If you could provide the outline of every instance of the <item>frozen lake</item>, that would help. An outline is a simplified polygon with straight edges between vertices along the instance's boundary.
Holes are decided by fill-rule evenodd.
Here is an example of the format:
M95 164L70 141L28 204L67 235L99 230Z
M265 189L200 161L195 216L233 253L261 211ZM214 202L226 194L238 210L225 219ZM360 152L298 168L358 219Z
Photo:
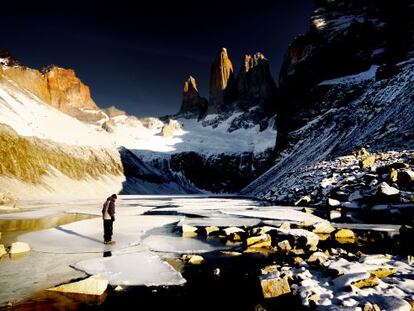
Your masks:
M132 285L139 286L180 285L186 282L179 273L166 263L165 258L175 258L181 254L210 252L232 249L222 244L191 238L183 238L177 230L182 224L208 226L244 226L255 225L266 219L276 219L292 221L303 221L305 217L315 218L292 209L282 208L284 212L280 213L281 207L266 206L267 215L257 210L268 204L250 199L225 196L221 197L197 196L119 196L116 206L116 220L114 224L114 239L118 242L112 246L102 244L102 228L101 211L103 200L99 199L47 202L21 202L18 212L0 214L0 231L2 231L2 243L8 246L16 240L28 243L32 249L27 255L17 258L4 256L0 261L0 303L17 302L49 287L93 274L100 274L108 278L111 285Z

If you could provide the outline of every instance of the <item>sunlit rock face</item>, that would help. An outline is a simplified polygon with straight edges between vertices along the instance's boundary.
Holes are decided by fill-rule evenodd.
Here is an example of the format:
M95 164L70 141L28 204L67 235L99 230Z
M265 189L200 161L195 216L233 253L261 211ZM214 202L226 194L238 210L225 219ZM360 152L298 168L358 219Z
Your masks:
M99 120L105 116L101 113L97 112L99 109L91 97L89 87L82 83L82 81L76 76L74 71L70 69L65 69L54 66L49 66L42 71L47 81L48 88L50 92L50 104L53 106L70 115L87 122L91 122Z
M197 88L196 81L192 76L189 76L187 80L184 82L183 93L183 97L181 106L179 114L182 115L186 115L192 117L200 117L204 115L206 111L208 103L206 99L200 96L199 92Z
M276 85L271 74L270 69L269 62L262 53L258 52L253 55L245 55L244 61L237 78L237 88L239 101L247 101L250 106L260 105L267 108L270 108L271 103L275 96L276 90Z
M210 98L208 110L209 113L215 113L225 111L228 106L233 102L236 97L236 84L235 80L234 75L233 65L228 55L226 48L222 48L217 57L214 61L211 67L210 76Z
M8 54L4 52L0 55L6 56L1 58L2 76L13 81L21 87L39 98L45 102L67 114L77 118L82 121L87 122L94 122L105 118L105 114L99 109L91 97L89 88L76 76L74 71L70 69L64 69L59 67L53 66L46 67L41 71L20 65Z
M114 106L111 106L102 110L111 118L119 116L126 115L126 112L122 110L121 110Z

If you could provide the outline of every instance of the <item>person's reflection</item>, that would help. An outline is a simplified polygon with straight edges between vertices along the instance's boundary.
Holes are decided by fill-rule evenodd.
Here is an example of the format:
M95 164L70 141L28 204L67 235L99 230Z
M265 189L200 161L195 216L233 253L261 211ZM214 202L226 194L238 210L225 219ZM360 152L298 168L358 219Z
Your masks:
M112 255L111 251L106 251L103 253L103 257L111 257Z

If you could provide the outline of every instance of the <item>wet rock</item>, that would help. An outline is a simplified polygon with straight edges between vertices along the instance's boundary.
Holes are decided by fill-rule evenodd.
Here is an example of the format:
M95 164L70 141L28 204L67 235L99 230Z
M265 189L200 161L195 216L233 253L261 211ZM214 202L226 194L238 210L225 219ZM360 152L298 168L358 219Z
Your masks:
M280 296L285 294L289 294L291 292L287 277L286 276L282 278L278 277L264 278L261 279L261 285L264 299L265 298L272 298Z
M230 227L223 230L226 235L231 241L238 242L242 241L242 236L246 235L245 234L245 232L243 229L236 227Z
M215 226L210 226L205 228L206 234L208 236L210 236L216 234L220 231L220 228Z
M337 210L333 210L329 211L329 219L332 220L338 219L341 218L342 214L341 216L341 211Z
M123 290L125 289L121 286L119 285L115 287L114 291L119 292L125 291Z
M217 268L213 270L213 274L216 276L220 276L221 271L220 268Z
M182 236L185 237L192 237L197 236L197 232L198 228L193 226L184 224L182 227Z
M342 244L351 243L355 243L356 239L355 233L351 230L347 229L339 229L335 234L335 240Z
M17 254L29 252L31 249L29 245L27 243L23 242L13 242L10 249L10 254Z
M227 236L237 233L245 233L245 230L242 229L237 227L231 227L227 228L223 230L224 232Z
M205 261L203 257L199 255L183 255L182 259L186 262L193 265L199 265L203 263Z
M5 255L7 254L7 252L4 245L2 244L0 244L0 258Z
M67 293L87 295L94 295L98 296L102 295L105 291L108 285L108 280L101 278L98 276L93 276L83 280L76 282L65 284L52 288L47 289L50 291L54 291Z
M269 234L263 234L263 235L252 237L247 238L246 242L248 247L251 248L264 248L271 247L271 238Z

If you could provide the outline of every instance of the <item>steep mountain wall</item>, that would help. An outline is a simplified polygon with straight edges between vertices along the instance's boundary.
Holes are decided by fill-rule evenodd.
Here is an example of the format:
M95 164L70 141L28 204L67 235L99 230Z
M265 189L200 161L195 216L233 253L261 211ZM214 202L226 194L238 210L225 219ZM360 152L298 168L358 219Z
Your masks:
M277 144L278 152L275 165L240 193L292 204L305 195L309 195L324 178L335 178L336 170L334 158L352 155L353 151L365 146L371 151L377 152L413 150L414 146L414 105L413 107L414 60L408 51L413 48L413 7L407 0L396 3L380 1L361 1L357 2L337 1L320 1L320 6L311 18L311 28L309 32L295 39L289 48L280 79L280 96L281 103L278 115L278 133ZM330 161L332 167L323 170L324 174L319 174L318 170L323 166L321 161Z

